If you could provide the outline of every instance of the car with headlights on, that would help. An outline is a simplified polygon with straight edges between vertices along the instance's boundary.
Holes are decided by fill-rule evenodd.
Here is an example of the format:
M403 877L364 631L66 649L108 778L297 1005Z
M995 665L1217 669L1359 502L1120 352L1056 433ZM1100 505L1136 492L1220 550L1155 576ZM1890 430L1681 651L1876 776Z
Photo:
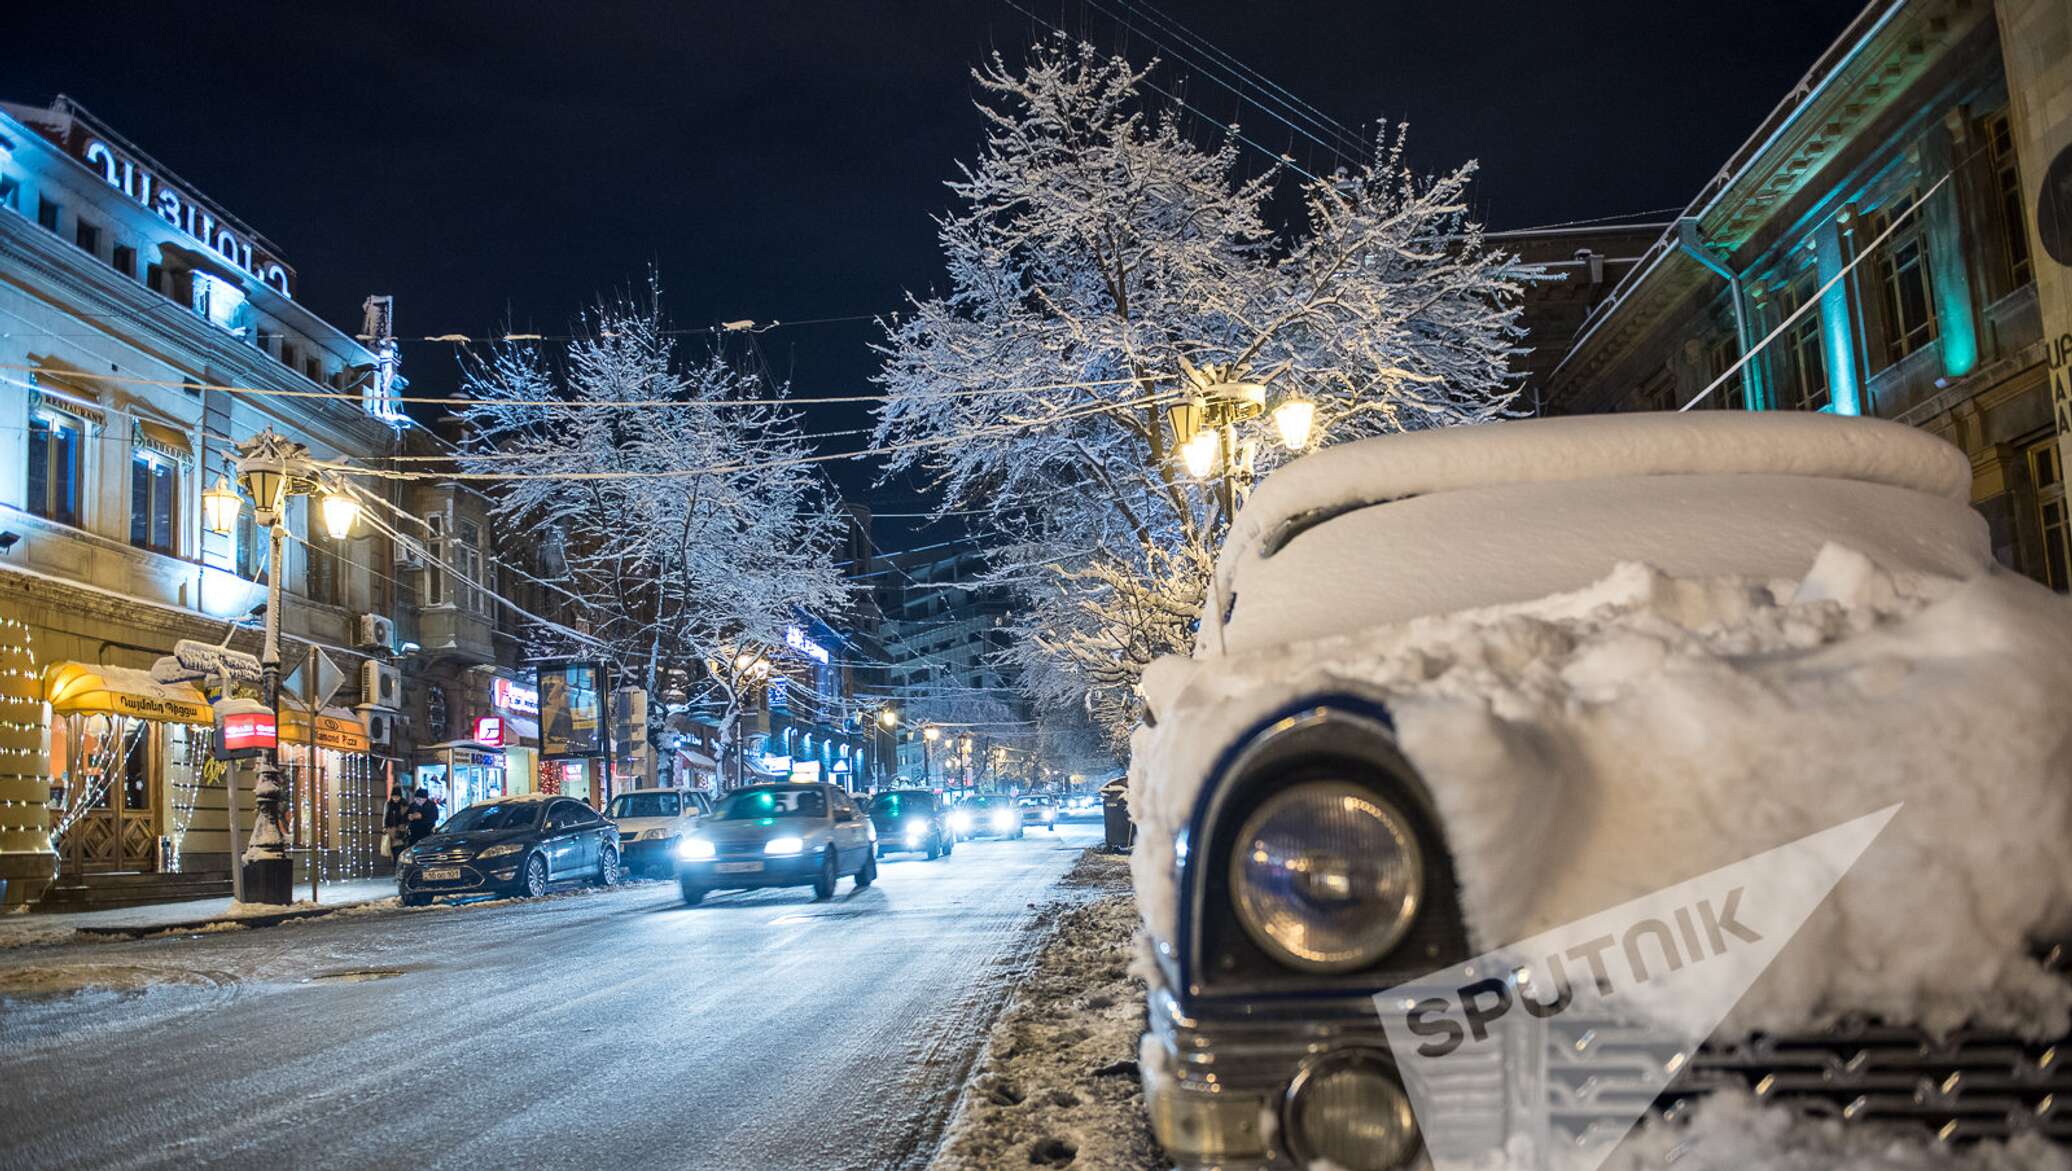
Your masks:
M1633 1136L1696 1166L1943 1166L1971 1147L1994 1148L1966 1166L2061 1166L2072 1131L2059 1106L2071 1090L2063 929L2072 919L2072 762L2062 730L2072 683L2072 602L1997 564L1965 454L1929 433L1887 422L1804 412L1709 411L1522 420L1344 442L1284 465L1259 485L1233 523L1214 568L1192 656L1154 661L1141 680L1147 715L1133 742L1127 806L1138 827L1131 868L1151 957L1140 1071L1156 1138L1179 1167L1399 1170L1428 1164L1541 1169ZM1649 1047L1633 1020L1686 1007L1682 997L1635 998L1578 1016L1557 959L1551 988L1487 956L1872 816L1890 818L1799 921L1766 935L1766 966L1681 1046ZM1686 910L1601 939L1608 972L1674 980L1752 935L1728 898L1723 919Z
M557 884L579 879L610 887L619 881L621 870L618 828L579 800L547 795L527 795L471 805L450 816L437 832L402 851L396 862L399 899L406 906L422 905L440 896L507 894L539 897Z
M697 830L679 842L677 874L684 903L695 906L713 891L798 886L812 886L816 900L832 899L839 878L853 876L857 890L868 887L877 877L877 830L841 787L822 783L780 783L749 786L724 795Z
M1025 819L1022 809L1012 797L1000 794L980 794L959 803L958 810L968 821L968 828L958 830L960 836L968 838L990 837L1019 839L1024 836Z
M1023 816L1024 823L1034 823L1054 832L1060 816L1059 807L1055 800L1047 796L1030 796L1021 798L1018 804Z
M676 847L684 836L695 830L700 820L711 808L710 797L688 789L633 789L615 796L607 808L607 816L619 827L623 864L630 873L667 876L674 873Z
M876 830L878 856L883 857L896 852L921 852L930 860L948 856L954 849L956 834L951 827L951 810L933 791L924 789L880 791L868 804L868 814Z

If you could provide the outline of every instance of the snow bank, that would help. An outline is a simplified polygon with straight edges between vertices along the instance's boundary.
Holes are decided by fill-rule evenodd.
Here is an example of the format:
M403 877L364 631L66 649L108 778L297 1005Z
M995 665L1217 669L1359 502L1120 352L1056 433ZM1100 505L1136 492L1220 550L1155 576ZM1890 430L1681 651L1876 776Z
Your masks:
M1883 571L1852 550L1827 546L1800 581L1674 578L1632 563L1579 592L1215 660L1161 662L1144 679L1160 723L1136 733L1129 800L1143 830L1133 863L1143 916L1158 938L1174 938L1173 840L1227 739L1306 696L1352 690L1384 703L1441 812L1478 951L1504 945L1901 801L1906 806L1727 1022L1724 1031L1805 1029L1854 1011L1943 1030L1967 1021L2055 1037L2068 1030L2072 993L2028 956L2030 940L2072 929L2072 603L2006 573L1964 579Z
M1143 986L1131 965L1137 921L1122 862L1090 850L1061 885L1066 902L1044 947L998 1023L930 1166L937 1171L976 1171L1012 1167L1070 1166L1074 1171L1133 1171L1158 1165L1133 1058L1143 1021Z

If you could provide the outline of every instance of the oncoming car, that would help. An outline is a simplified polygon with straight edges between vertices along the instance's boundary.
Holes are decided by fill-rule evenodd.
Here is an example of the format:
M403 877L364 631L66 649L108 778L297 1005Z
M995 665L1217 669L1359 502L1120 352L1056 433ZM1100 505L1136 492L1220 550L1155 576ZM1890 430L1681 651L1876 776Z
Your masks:
M961 803L956 811L968 819L968 827L958 829L959 835L967 838L992 837L1019 839L1024 836L1024 817L1021 809L1011 797L994 794L985 794L972 797Z
M676 847L682 838L695 830L701 817L711 808L710 799L702 793L677 789L634 789L614 796L606 812L619 829L624 866L635 873L666 874L674 873Z
M2072 603L1996 565L1964 455L1928 433L1885 422L1792 412L1701 412L1500 422L1355 441L1290 462L1257 487L1221 550L1192 657L1155 661L1142 679L1148 714L1131 759L1132 873L1154 961L1140 1066L1153 1130L1180 1167L1406 1170L1443 1153L1446 1166L1555 1167L1626 1135L1706 1166L1938 1166L1968 1144L2009 1144L1978 1166L2028 1166L2072 1142L2057 1106L2072 1089L2063 1049L2071 994L2055 935L2072 922L2072 759L2062 733L2072 682ZM1536 985L1505 951L1703 877L1750 865L1875 820L1867 846L1831 866L1799 919L1767 919L1753 892L1604 935L1601 952L1566 952L1570 972L1675 982L1753 938L1772 949L1676 1047L1644 1043L1689 997L1582 1000L1588 976ZM1918 1153L1861 1161L1890 1141ZM1769 1160L1791 1142L1822 1153Z
M880 858L898 851L923 852L930 861L947 856L953 851L956 835L951 826L951 813L933 791L922 789L881 791L869 802L868 813L877 833L877 848Z
M1031 796L1020 799L1019 805L1025 823L1034 822L1054 832L1059 818L1059 809L1054 799L1044 796Z
M750 786L725 795L695 833L684 838L678 846L678 876L683 902L694 906L715 890L795 886L812 886L816 900L832 899L839 878L853 875L858 890L868 887L877 876L876 831L841 788L832 785L787 783Z
M583 878L607 886L617 883L621 872L618 828L581 802L567 798L534 795L475 804L452 815L437 832L403 851L396 862L399 899L406 905L420 905L438 896L501 893L539 897L554 883Z

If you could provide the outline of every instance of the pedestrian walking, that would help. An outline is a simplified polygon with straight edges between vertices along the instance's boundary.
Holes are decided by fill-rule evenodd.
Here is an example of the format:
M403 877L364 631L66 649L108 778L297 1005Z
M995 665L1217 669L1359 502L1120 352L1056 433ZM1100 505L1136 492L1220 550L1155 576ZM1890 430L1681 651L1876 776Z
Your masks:
M384 812L381 852L383 857L393 859L408 843L408 822L409 802L402 785L393 785Z
M426 788L418 786L406 810L405 816L409 843L414 844L433 833L438 819L438 809Z

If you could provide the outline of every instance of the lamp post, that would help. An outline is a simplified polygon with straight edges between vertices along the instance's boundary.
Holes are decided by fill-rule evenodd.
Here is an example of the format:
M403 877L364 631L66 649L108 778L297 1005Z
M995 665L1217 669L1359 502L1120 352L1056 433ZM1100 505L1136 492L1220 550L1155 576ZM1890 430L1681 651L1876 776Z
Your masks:
M1254 382L1243 364L1195 367L1182 359L1180 363L1193 392L1188 400L1167 409L1177 448L1186 471L1198 480L1218 476L1214 491L1225 523L1234 517L1240 480L1248 485L1254 462L1253 443L1237 439L1237 424L1267 414L1268 388L1266 384L1280 371L1270 371ZM1284 449L1298 453L1308 446L1315 419L1315 403L1295 393L1287 393L1270 412Z
M941 730L931 724L923 728L924 772L924 787L933 788L933 777L931 751L933 745L941 736Z
M284 530L280 522L290 496L323 494L320 510L327 531L337 540L348 536L360 507L348 494L323 484L306 448L268 428L237 447L237 479L254 503L254 521L268 530L267 597L264 619L264 641L260 658L262 702L273 709L278 723ZM281 776L278 741L264 753L254 794L255 825L240 860L240 887L244 901L274 904L292 903L293 866L287 852L287 803ZM220 475L217 485L203 499L205 519L212 533L233 533L241 507L237 496ZM316 713L309 713L313 738Z

